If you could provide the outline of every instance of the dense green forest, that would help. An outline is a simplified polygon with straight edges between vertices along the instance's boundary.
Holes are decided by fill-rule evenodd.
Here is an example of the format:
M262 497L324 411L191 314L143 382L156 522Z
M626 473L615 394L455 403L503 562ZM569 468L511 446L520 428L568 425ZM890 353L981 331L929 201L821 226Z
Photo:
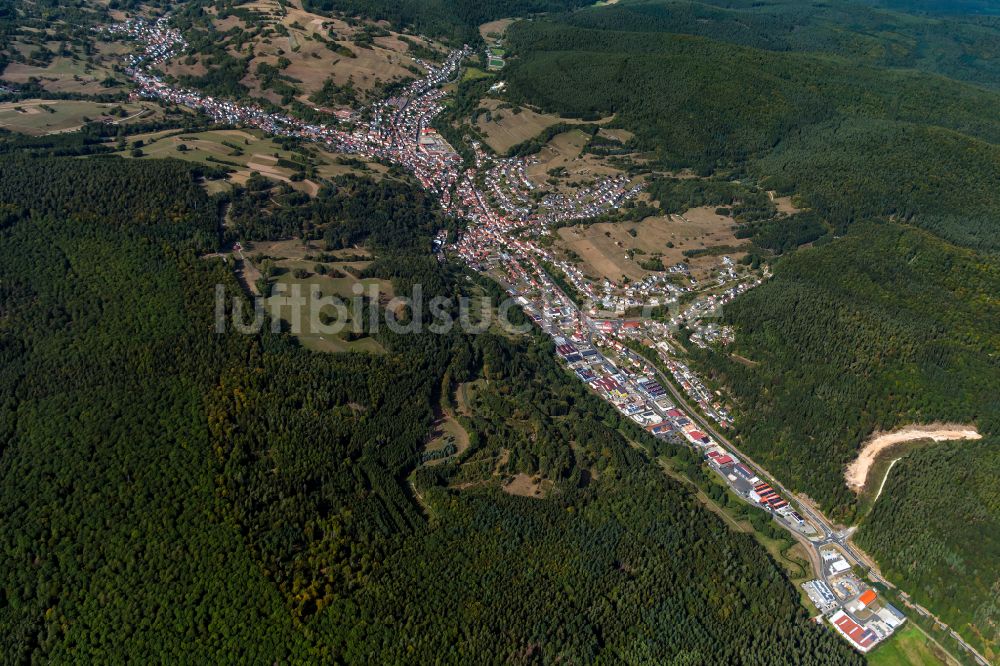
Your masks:
M811 209L828 220L840 234L858 219L884 218L909 221L959 245L996 252L1000 245L1000 143L973 138L951 130L919 124L866 119L861 121L836 121L798 134L782 143L751 169L762 176L764 186L799 195L809 203Z
M919 14L944 16L949 17L969 15L974 16L995 16L1000 15L1000 4L995 0L867 0L868 4Z
M254 174L245 185L228 196L230 225L224 234L225 240L268 240L294 237L323 239L329 249L347 248L366 242L380 248L409 248L429 250L426 239L434 228L445 223L434 215L435 203L431 195L393 179L371 180L348 176L340 176L326 183L313 198ZM274 208L271 204L276 196L282 196L284 205ZM338 220L336 225L329 224L330 220Z
M1000 572L1000 485L996 481L995 471L1000 463L1000 443L995 436L978 442L947 443L916 451L902 458L893 468L881 497L857 534L858 543L878 558L884 573L904 587L918 602L927 605L966 635L980 634L996 648L997 636L995 628L1000 620Z
M685 0L633 0L605 8L597 8L576 12L567 21L580 27L641 32L666 32L702 36L735 44L776 51L823 52L878 66L922 70L1000 89L1000 65L995 58L995 45L1000 38L1000 18L984 16L950 16L948 20L913 14L906 6L894 11L861 2L804 3L793 0L780 0L764 3L753 0L710 0L704 3Z
M203 193L198 171L178 161L7 157L0 164L0 545L0 643L7 661L271 661L540 663L609 661L822 664L861 663L844 643L809 620L779 568L748 535L733 533L624 440L628 425L560 368L542 336L380 335L387 354L316 354L281 334L216 334L212 322L215 284L240 293L229 267L217 258L200 258L220 242L219 203ZM363 198L373 228L359 231L346 200L338 204L348 228L380 253L370 272L392 278L399 291L419 280L429 294L455 295L478 284L425 252L438 212L410 187L342 182L324 197ZM417 467L435 412L459 383L479 378L484 385L473 417L470 456L510 450L506 470L545 474L552 487L546 500L507 496L491 474L466 468L460 460L436 467ZM374 235L385 211L401 213L409 200L408 233ZM478 480L461 491L452 485L458 478Z

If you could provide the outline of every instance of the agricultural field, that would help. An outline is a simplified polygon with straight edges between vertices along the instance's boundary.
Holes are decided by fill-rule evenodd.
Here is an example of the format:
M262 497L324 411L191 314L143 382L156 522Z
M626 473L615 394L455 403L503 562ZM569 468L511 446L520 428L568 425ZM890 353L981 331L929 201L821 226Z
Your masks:
M361 170L377 178L387 170L384 166L372 162L361 167L338 163L338 156L311 145L311 160L314 164L315 177L296 181L291 178L301 167L295 166L304 158L301 154L282 148L277 141L256 130L227 129L184 133L173 131L159 132L131 137L132 145L121 154L129 157L134 141L141 141L142 156L157 158L171 157L233 169L228 179L229 183L244 184L252 172L289 184L296 189L315 196L320 186L319 180ZM218 188L218 181L208 183Z
M580 257L580 269L591 277L608 279L617 282L626 277L638 281L651 273L638 262L651 260L655 255L661 255L663 265L667 267L687 260L692 276L699 281L707 279L720 262L720 257L710 254L688 258L683 253L688 250L735 247L743 243L734 236L734 220L730 217L716 214L713 207L701 207L688 210L682 215L653 216L637 223L601 223L558 228L556 247L565 251L571 251ZM745 252L724 252L728 256L738 260Z
M42 135L74 131L91 121L102 121L118 124L155 119L163 114L157 106L150 103L105 103L83 100L48 100L31 99L15 102L0 103L0 128L31 135Z

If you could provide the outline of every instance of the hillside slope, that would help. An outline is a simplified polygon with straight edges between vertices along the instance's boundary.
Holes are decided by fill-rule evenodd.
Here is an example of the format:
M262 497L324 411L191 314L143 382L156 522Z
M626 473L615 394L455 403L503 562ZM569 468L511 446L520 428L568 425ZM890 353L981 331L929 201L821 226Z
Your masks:
M1000 64L996 62L994 45L1000 37L1000 21L995 17L974 14L962 16L959 3L948 2L947 20L915 11L921 3L898 3L896 8L887 7L893 3L845 1L807 4L792 0L780 0L764 3L751 0L709 0L703 3L684 0L633 0L606 7L577 12L567 21L581 27L646 32L666 32L702 36L735 44L774 51L822 52L846 57L858 62L885 67L920 70L993 88L1000 88Z
M737 329L735 347L699 353L697 364L736 399L739 443L793 489L809 494L840 520L854 520L857 500L844 484L843 469L872 431L934 420L971 423L987 436L976 450L994 451L1000 426L997 379L1000 375L1000 265L996 253L1000 245L998 93L923 72L872 67L870 59L815 53L747 48L704 26L709 37L671 34L672 26L651 21L639 31L615 30L616 20L653 5L628 3L540 21L518 23L507 30L515 53L506 72L513 100L587 118L615 113L615 124L636 133L635 148L646 151L648 168L671 169L682 166L742 179L788 195L834 233L816 246L775 261L774 278L728 305L723 318ZM858 536L896 576L895 581L921 589L920 598L987 651L1000 639L990 608L1000 573L993 553L979 549L964 527L974 504L987 530L998 518L996 504L968 499L930 504L913 494L919 485L903 478L919 467L897 465L884 495ZM934 471L936 487L959 494L970 482L969 497L989 494L975 470L988 455L957 455ZM917 566L905 558L913 543L938 543L941 555ZM952 594L964 594L961 612ZM969 571L980 584L966 586ZM751 363L735 363L732 352Z
M0 620L2 653L12 661L289 661L482 663L622 660L802 664L862 663L841 640L811 621L778 566L749 535L736 535L625 442L617 415L560 368L542 337L379 334L386 353L312 354L281 334L216 334L213 323L215 285L240 293L229 267L195 253L215 249L216 210L188 167L179 162L107 158L34 160L8 155L0 165L0 304ZM340 223L379 256L368 275L391 278L400 292L419 280L428 295L456 292L466 281L427 252L437 213L424 194L403 182L345 180L324 204L340 196L343 214L327 222L334 236ZM437 406L457 384L478 378L492 388L477 423L502 433L516 420L522 434L476 438L469 451L508 449L509 463L496 462L500 472L546 474L548 498L509 497L492 474L455 464L417 469ZM595 471L591 483L580 483L583 465Z

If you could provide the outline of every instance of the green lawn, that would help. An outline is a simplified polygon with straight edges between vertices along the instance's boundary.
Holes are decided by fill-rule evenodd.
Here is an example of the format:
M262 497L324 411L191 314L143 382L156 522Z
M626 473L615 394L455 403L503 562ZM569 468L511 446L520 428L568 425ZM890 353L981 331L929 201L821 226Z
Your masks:
M476 80L488 77L492 75L478 68L472 67L468 67L463 71L462 82L467 81Z
M890 638L867 656L870 666L919 666L951 663L917 626L911 623L907 623Z

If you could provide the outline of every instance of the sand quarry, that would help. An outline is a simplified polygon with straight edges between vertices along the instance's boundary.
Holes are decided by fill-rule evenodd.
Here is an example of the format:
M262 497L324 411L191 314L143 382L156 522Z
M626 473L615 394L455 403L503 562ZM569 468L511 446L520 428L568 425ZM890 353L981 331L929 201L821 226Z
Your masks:
M936 441L969 440L979 440L981 436L974 427L968 425L939 423L924 425L912 425L887 433L876 433L863 445L857 458L849 464L845 472L845 480L849 488L856 493L860 493L865 486L869 472L881 453L898 444L916 440L929 439Z

